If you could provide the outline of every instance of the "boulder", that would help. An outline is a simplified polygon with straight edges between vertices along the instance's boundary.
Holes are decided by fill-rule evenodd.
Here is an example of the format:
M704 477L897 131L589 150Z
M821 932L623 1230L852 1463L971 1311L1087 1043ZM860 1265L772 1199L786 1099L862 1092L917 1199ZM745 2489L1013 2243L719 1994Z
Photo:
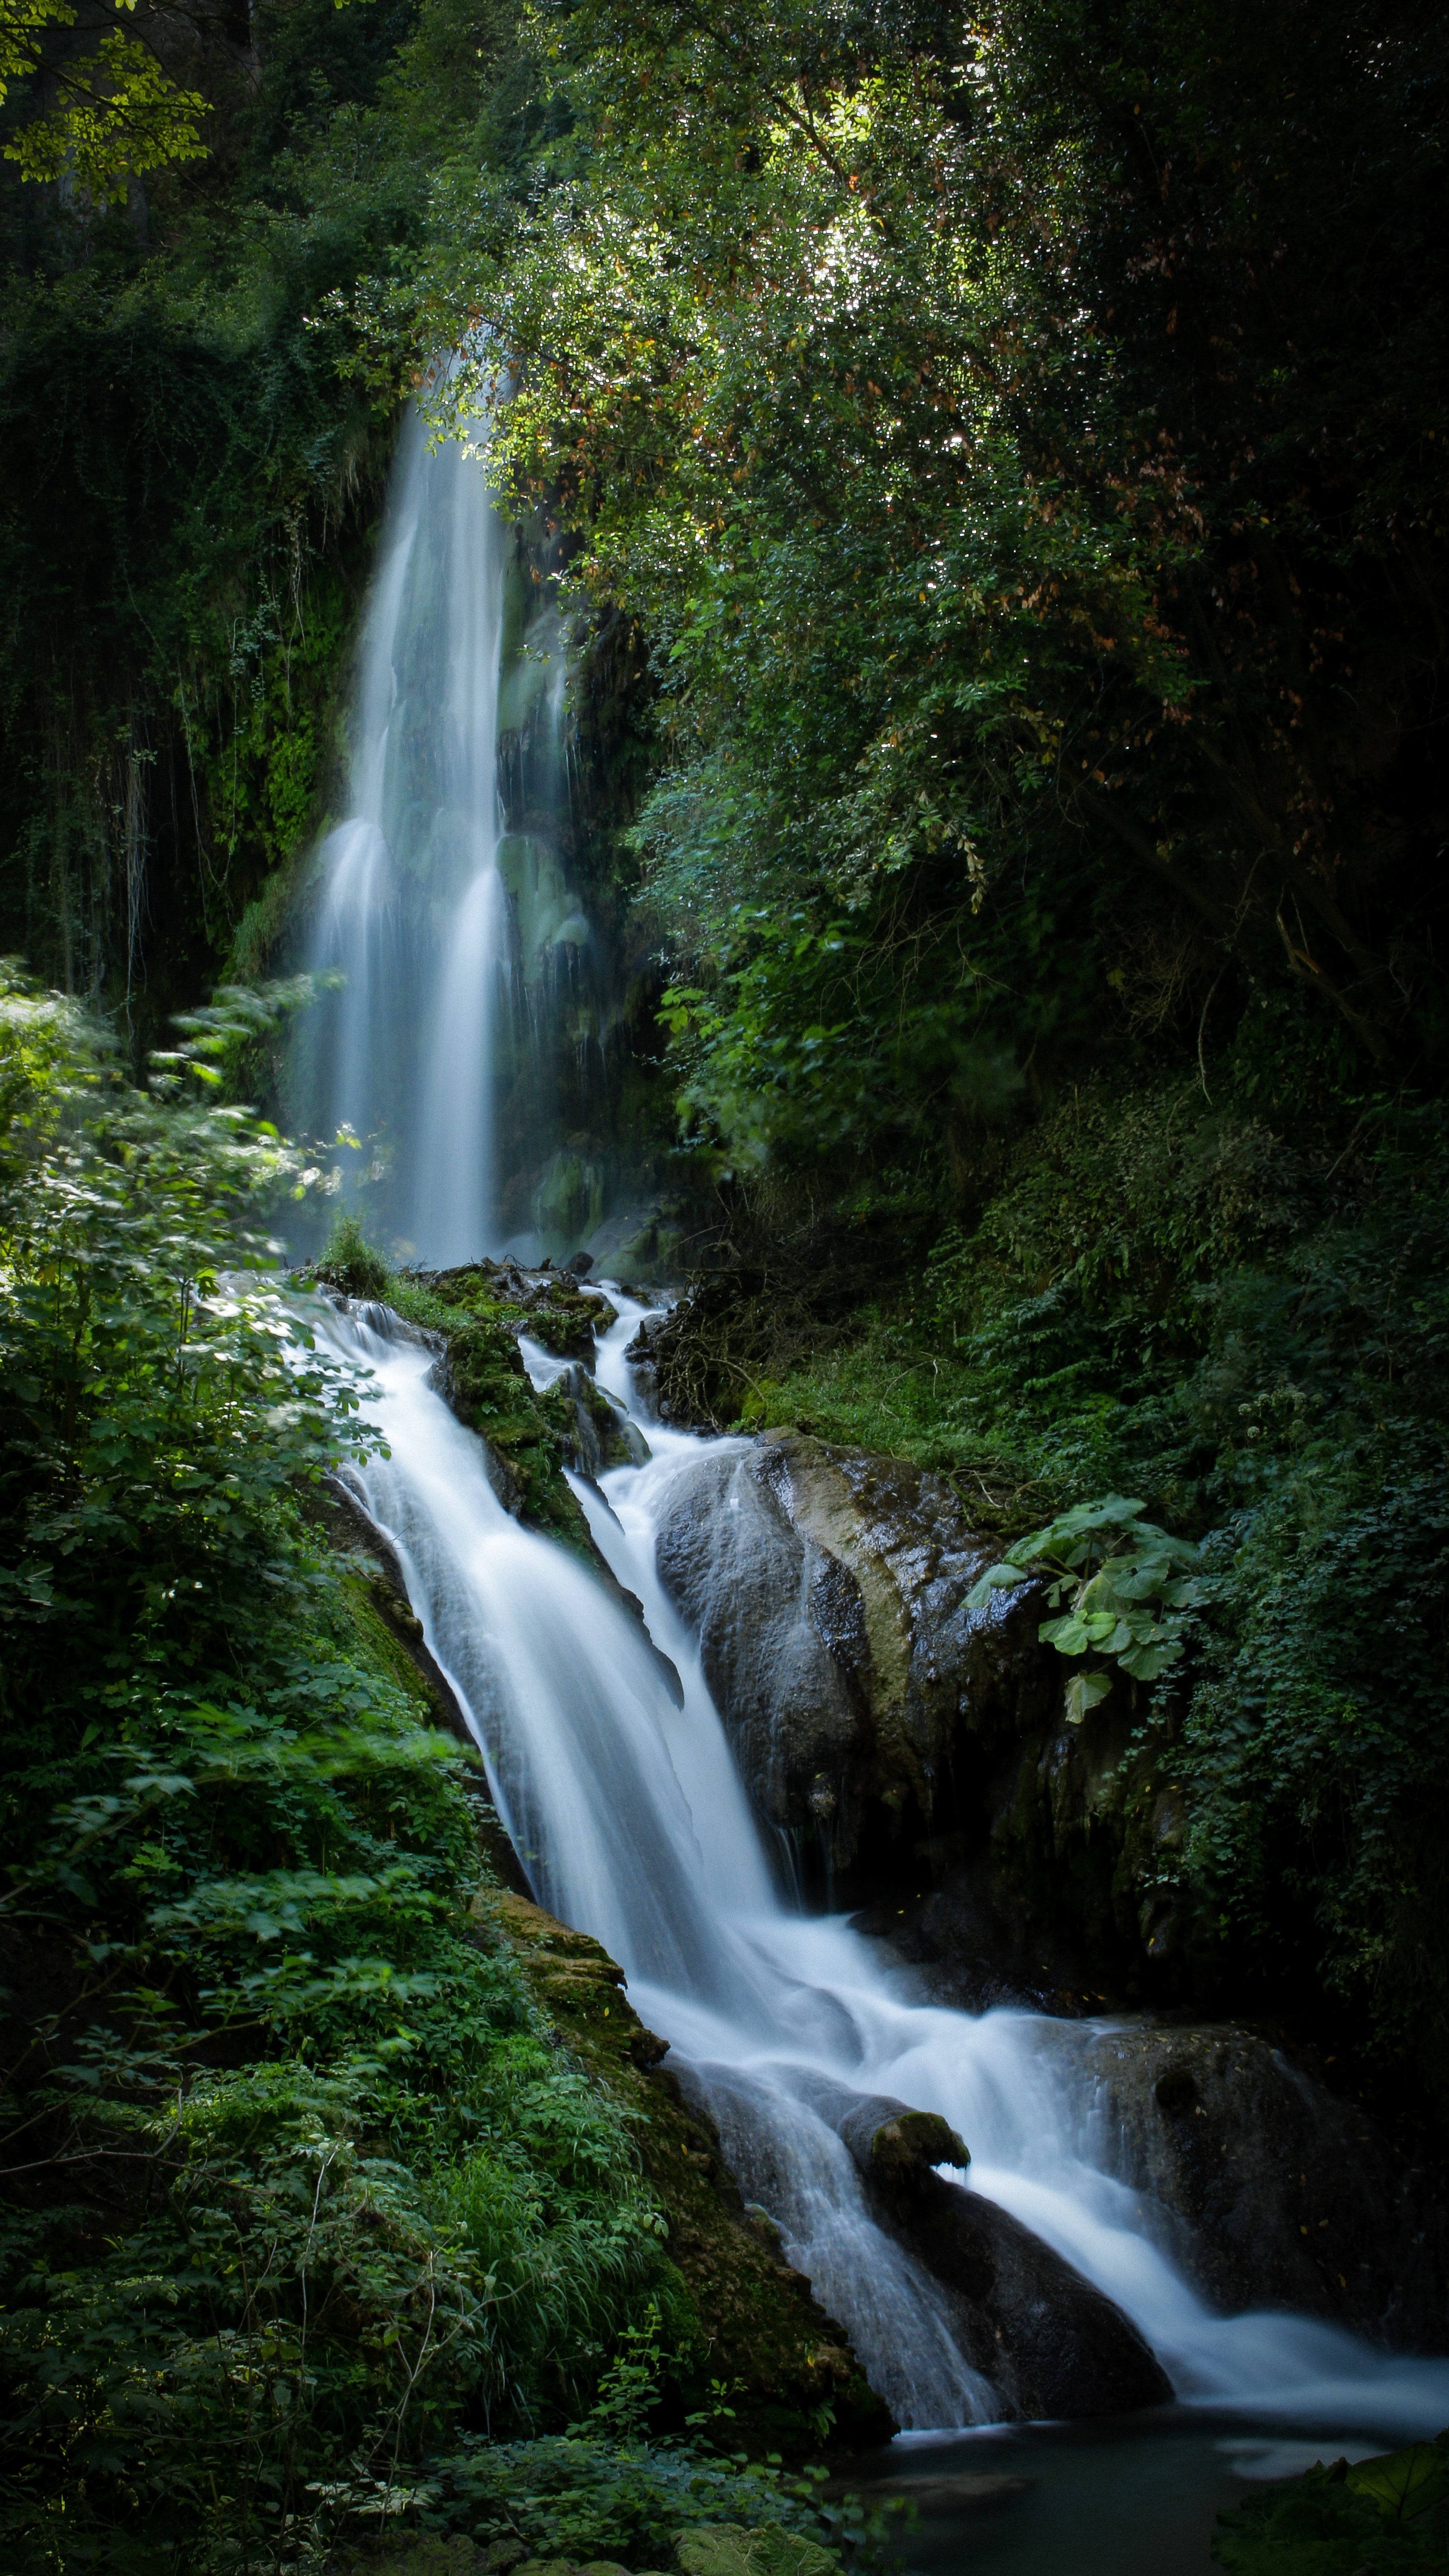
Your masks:
M1442 2351L1449 2303L1449 2223L1431 2178L1398 2152L1366 2113L1330 2092L1261 2037L1231 2025L1191 2028L1144 2023L1094 2031L1086 2039L1087 2061L1097 2080L1098 2116L1110 2166L1145 2197L1168 2249L1208 2299L1226 2311L1273 2307L1316 2314L1404 2350Z
M747 1448L708 1452L679 1471L666 1502L656 1546L660 1579L699 1639L705 1671L755 1802L776 1826L823 1830L834 1869L850 1865L867 1835L898 1839L904 1823L927 1835L959 1795L961 1738L973 1735L982 1749L1060 1718L1060 1660L1038 1645L1036 1597L996 1595L984 1611L967 1610L965 1598L996 1546L972 1532L945 1480L904 1462L838 1449L793 1433L767 1433Z
M857 1590L846 1569L808 1538L801 1539L754 1449L708 1453L675 1479L657 1541L657 1568L665 1588L698 1637L704 1671L752 1796L768 1820L783 1827L821 1823L849 1850L870 1764L871 1730L868 1700L861 1682L867 1645Z
M905 2194L873 2185L868 2196L881 2223L956 2296L959 2346L967 2360L994 2383L1013 2410L1028 2419L1099 2417L1170 2402L1171 2385L1147 2343L1115 2304L1009 2213L976 2192L927 2172Z
M944 2163L964 2171L970 2163L969 2149L941 2115L914 2110L885 2096L860 2099L836 2119L835 2126L867 2182L899 2200L922 2190L935 2168Z
M859 1908L858 1928L890 1940L941 1999L971 2010L1016 2001L1067 2014L1191 1991L1196 1964L1183 1903L1170 1881L1187 1826L1182 1793L1129 1748L1142 1712L1125 1677L1079 1726L1066 1723L1064 1660L1038 1639L1044 1595L1036 1583L994 1593L980 1611L967 1598L1001 1540L975 1530L947 1478L900 1460L834 1447L808 1435L774 1431L690 1458L665 1494L656 1543L660 1579L699 1639L705 1670L748 1789L763 1820L790 1833L811 1892Z
M856 2161L873 2217L951 2293L954 2337L965 2359L997 2388L1009 2412L1028 2418L1084 2418L1122 2413L1169 2401L1171 2385L1142 2336L1115 2304L1013 2216L981 2195L943 2178L933 2169L944 2162L963 2169L970 2161L965 2144L944 2119L884 2096L854 2097L843 2090L831 2101L817 2099Z

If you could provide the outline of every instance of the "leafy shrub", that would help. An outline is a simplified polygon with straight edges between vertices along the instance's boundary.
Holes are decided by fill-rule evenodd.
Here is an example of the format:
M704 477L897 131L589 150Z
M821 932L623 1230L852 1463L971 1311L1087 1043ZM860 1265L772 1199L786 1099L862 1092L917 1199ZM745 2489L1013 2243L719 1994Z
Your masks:
M348 1209L338 1210L315 1268L315 1277L348 1295L363 1299L380 1299L387 1293L390 1272L385 1257L368 1244L358 1217Z
M1133 1680L1154 1681L1183 1657L1189 1620L1206 1598L1206 1586L1196 1573L1199 1551L1142 1519L1142 1503L1114 1495L1098 1503L1078 1505L1014 1544L1003 1561L988 1568L967 1596L968 1608L985 1609L994 1590L1016 1588L1034 1577L1046 1579L1048 1606L1063 1614L1040 1623L1037 1636L1067 1658L1082 1658L1094 1653L1116 1662ZM1067 1721L1077 1724L1109 1695L1112 1676L1083 1667L1068 1680Z
M312 1348L304 1304L274 1285L266 1196L298 1186L292 1157L264 1127L186 1086L270 1007L239 996L198 1021L148 1096L128 1088L82 1015L10 978L0 995L0 1583L6 1889L0 1907L6 2069L0 2103L7 2199L0 2220L1 2531L16 2567L260 2568L326 2537L338 2462L385 2484L460 2414L517 2431L586 2402L621 2328L649 2302L684 2312L623 2115L547 2037L491 1916L474 1820L476 1762L435 1730L428 1689L392 1643L354 1570L317 1554L300 1503L311 1479L367 1442L359 1387Z
M1213 2556L1233 2576L1356 2576L1362 2568L1378 2576L1409 2576L1411 2571L1442 2567L1449 2542L1449 2479L1446 2475L1446 2434L1436 2440L1350 2466L1345 2460L1312 2468L1303 2479L1283 2487L1272 2485L1218 2519Z

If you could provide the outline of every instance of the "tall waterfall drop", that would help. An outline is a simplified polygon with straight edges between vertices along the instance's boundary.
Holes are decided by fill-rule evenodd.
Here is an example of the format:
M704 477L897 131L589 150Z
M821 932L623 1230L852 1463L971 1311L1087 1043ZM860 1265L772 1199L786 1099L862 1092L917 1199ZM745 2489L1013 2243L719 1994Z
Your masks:
M323 842L307 964L342 980L303 1030L294 1078L299 1124L325 1142L346 1137L336 1164L342 1193L366 1192L370 1221L400 1255L448 1266L547 1229L549 1215L498 1162L502 1117L526 1170L549 1184L552 1025L562 1004L579 1004L593 933L560 857L558 823L567 806L564 643L537 555L500 513L486 477L487 416L470 422L471 438L434 443L413 409L403 425L364 633L350 728L349 815Z
M367 1407L389 1444L356 1479L358 1499L394 1545L425 1634L482 1748L495 1798L541 1902L603 1941L625 1969L635 2003L714 2114L736 2171L778 2219L790 2257L849 2331L871 2378L906 2426L969 2425L1001 2412L998 2393L953 2340L950 2307L929 2274L872 2219L838 2126L841 2101L886 2095L943 2115L971 2145L969 2181L1111 2298L1151 2345L1180 2399L1429 2432L1449 2413L1446 2367L1373 2352L1337 2327L1284 2315L1220 2316L1198 2295L1099 2131L1085 2026L999 2008L973 2017L904 1992L871 1943L840 1920L810 1920L780 1887L690 1638L658 1583L654 1545L671 1484L700 1454L692 1435L647 1423L653 1458L578 1488L599 1552L642 1606L650 1636L575 1556L511 1518L490 1481L483 1444L448 1410L427 1339L376 1308L332 1312L324 1328L340 1351L374 1371ZM313 959L347 976L320 1023L310 1076L320 1118L368 1140L398 1238L439 1266L495 1249L505 1232L504 1177L530 1109L525 1038L542 956L578 946L561 871L529 829L528 745L558 739L561 661L510 636L510 544L477 458L453 446L431 453L416 420L406 429L367 630L352 770L353 813L326 844ZM625 1347L643 1309L613 1290L619 1318L599 1352L599 1381L622 1408L634 1403ZM683 1675L683 1709L664 1690L649 1636ZM499 791L499 753L506 737L516 751L511 813ZM523 1345L539 1384L565 1365Z

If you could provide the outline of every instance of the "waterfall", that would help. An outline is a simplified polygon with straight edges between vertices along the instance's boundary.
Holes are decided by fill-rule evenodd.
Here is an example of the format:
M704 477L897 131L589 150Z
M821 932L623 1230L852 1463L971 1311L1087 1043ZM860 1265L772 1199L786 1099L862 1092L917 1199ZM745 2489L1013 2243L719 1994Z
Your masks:
M566 653L548 575L553 539L508 524L487 481L488 414L470 420L468 439L431 444L423 418L411 408L403 422L361 646L350 728L349 815L320 845L307 965L338 983L300 1034L290 1085L294 1123L333 1155L335 1191L362 1204L369 1226L397 1255L447 1267L511 1241L529 1254L549 1239L548 1166L561 1127L583 1123L578 1097L564 1118L557 1070L597 1028L592 929L559 848L568 807ZM499 1136L508 1137L517 1170L499 1169Z
M744 2187L772 2210L790 2256L851 2335L870 2380L907 2427L985 2422L1001 2411L998 2393L957 2347L950 2299L908 2250L877 2227L830 2108L849 2096L888 2095L944 2117L970 2144L969 2188L998 2203L1117 2303L1152 2346L1180 2398L1392 2432L1433 2430L1449 2416L1449 2368L1374 2352L1339 2328L1278 2314L1219 2317L1190 2288L1137 2196L1099 2160L1080 2027L1014 2009L972 2016L918 2001L843 1919L810 1919L779 1890L696 1653L657 1579L654 1542L672 1478L699 1455L694 1436L649 1425L650 1460L578 1489L598 1547L685 1683L676 1709L640 1627L583 1564L508 1516L485 1473L485 1452L433 1387L434 1351L383 1310L327 1311L321 1331L374 1373L368 1404L389 1445L355 1476L360 1501L395 1546L413 1605L482 1749L494 1797L542 1905L601 1940L625 1970L633 2002L711 2111ZM579 1153L563 1154L539 1036L561 991L568 1042L583 1057L577 966L591 935L549 832L563 764L563 649L551 605L527 623L517 537L496 512L479 456L454 443L433 452L415 415L405 425L367 624L353 730L350 816L323 845L312 962L341 972L296 1076L314 1128L360 1139L350 1183L387 1216L394 1248L446 1265L545 1225L552 1205L579 1239ZM599 1352L600 1382L633 1409L625 1347L645 1309L611 1287L618 1315ZM540 1379L560 1365L532 1352Z
M360 1500L397 1549L413 1605L483 1751L493 1794L542 1905L601 1940L625 1969L633 2004L712 2111L744 2186L780 2223L788 2254L850 2334L871 2381L907 2427L988 2422L1001 2405L953 2341L949 2304L922 2266L873 2223L852 2160L823 2108L844 2093L891 2095L947 2118L972 2148L969 2185L1011 2212L1118 2304L1152 2345L1182 2400L1371 2429L1433 2431L1449 2414L1449 2369L1373 2351L1336 2326L1275 2313L1225 2318L1210 2312L1151 2234L1136 2194L1096 2165L1077 2026L1002 2008L975 2017L913 2000L843 1919L809 1919L780 1894L692 1643L655 1574L654 1534L670 1481L700 1442L650 1422L651 1461L578 1488L602 1555L643 1604L649 1633L683 1678L684 1707L676 1709L640 1629L582 1564L509 1518L486 1476L483 1449L433 1387L434 1353L377 1308L327 1322L335 1344L375 1373L367 1404L389 1447L355 1477ZM623 1351L644 1309L611 1287L619 1318L600 1349L599 1381L626 1404L632 1395ZM535 1354L541 1380L559 1366Z

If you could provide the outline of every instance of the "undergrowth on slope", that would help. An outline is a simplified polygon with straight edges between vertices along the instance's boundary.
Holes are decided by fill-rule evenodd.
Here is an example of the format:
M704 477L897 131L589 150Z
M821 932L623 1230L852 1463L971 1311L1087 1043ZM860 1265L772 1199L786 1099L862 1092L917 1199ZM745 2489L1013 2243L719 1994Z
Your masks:
M1415 2063L1434 2095L1449 2102L1449 1878L1432 1822L1449 1788L1443 1717L1449 1637L1449 1140L1435 1099L1346 1088L1290 1008L1263 1002L1212 1070L1149 1081L1121 1072L1072 1087L1008 1146L986 1139L975 1218L947 1227L895 1296L859 1308L773 1369L766 1328L747 1362L710 1367L718 1286L700 1289L692 1365L724 1422L788 1426L909 1458L946 1476L978 1529L1005 1539L1115 1494L1200 1549L1201 1599L1183 1629L1190 1656L1143 1721L1135 1756L1180 1784L1190 1810L1186 1850L1153 1861L1192 1911L1197 1945L1234 1961L1240 1992L1318 1988L1388 2066Z
M362 1582L316 1552L299 1512L298 1487L369 1443L364 1392L310 1346L304 1308L267 1279L266 1201L299 1186L293 1159L266 1129L194 1088L268 1014L245 996L201 1019L148 1095L129 1089L81 1014L8 976L0 1002L0 1498L5 1840L0 2367L5 2425L0 2530L16 2568L262 2568L315 2555L352 2491L400 2480L460 2418L515 2434L560 2421L588 2402L621 2330L651 2304L687 2339L688 2309L663 2249L664 2222L619 2109L545 2029L493 1923L474 1821L472 1766L383 1642Z

